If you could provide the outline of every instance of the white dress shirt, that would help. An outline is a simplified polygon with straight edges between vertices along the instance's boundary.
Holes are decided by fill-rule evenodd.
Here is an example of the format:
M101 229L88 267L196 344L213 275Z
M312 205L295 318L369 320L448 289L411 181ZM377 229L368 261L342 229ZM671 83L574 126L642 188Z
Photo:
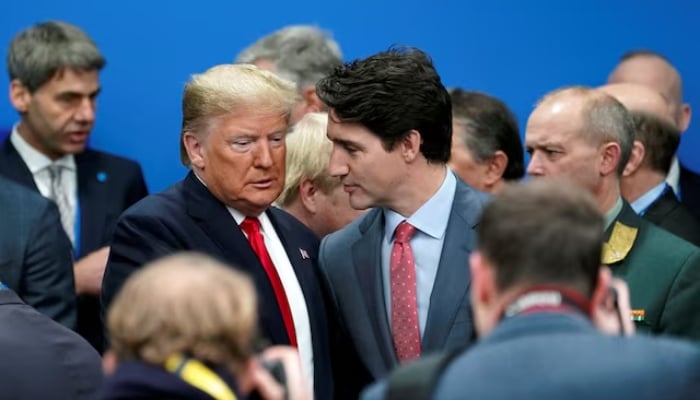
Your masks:
M304 295L293 268L282 243L266 213L258 216L261 226L261 231L267 250L278 273L287 297L291 311L295 329L298 349L304 373L310 384L309 388L313 393L314 374L312 341L310 323ZM230 207L227 208L239 226L245 220L245 215Z
M77 215L77 170L73 154L68 154L59 159L53 161L30 145L19 133L16 124L12 130L10 141L27 166L33 177L34 181L42 196L49 198L51 197L51 179L48 167L52 164L61 165L63 168L62 174L63 184L67 194L68 204L72 212L73 216ZM72 224L73 233L75 232L75 219L73 219ZM68 233L68 237L74 237L74 234Z

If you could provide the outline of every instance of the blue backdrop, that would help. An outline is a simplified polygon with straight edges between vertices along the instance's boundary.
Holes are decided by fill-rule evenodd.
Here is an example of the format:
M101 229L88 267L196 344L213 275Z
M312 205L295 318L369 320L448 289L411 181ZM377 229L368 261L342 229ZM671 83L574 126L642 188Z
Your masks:
M109 61L101 76L103 90L99 100L97 124L91 140L91 146L130 157L142 163L150 190L159 191L182 177L185 171L178 159L181 91L190 74L202 71L215 64L230 62L241 49L259 37L288 24L315 24L332 32L341 45L346 59L366 56L396 43L421 47L432 55L446 85L481 90L501 98L517 113L522 128L535 101L549 90L568 84L600 85L621 54L631 48L650 48L664 53L677 65L685 79L686 100L697 106L698 116L683 137L680 153L681 161L700 171L695 152L700 144L700 57L695 50L700 33L700 2L688 0L653 1L649 0L526 1L360 0L341 2L317 1L227 1L223 0L173 1L8 0L4 2L0 16L0 52L4 57L11 36L33 23L49 19L61 19L81 26L94 38ZM17 117L5 95L0 97L0 128L10 128Z

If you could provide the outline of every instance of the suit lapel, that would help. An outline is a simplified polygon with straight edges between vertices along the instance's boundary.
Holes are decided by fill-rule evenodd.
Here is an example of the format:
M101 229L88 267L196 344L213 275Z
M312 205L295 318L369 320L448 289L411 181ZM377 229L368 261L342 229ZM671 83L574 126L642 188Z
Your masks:
M38 187L35 184L33 176L26 164L10 141L9 136L3 144L0 154L0 170L4 176L25 186L39 193Z
M616 222L619 222L630 228L632 228L639 231L642 220L640 216L636 214L627 201L623 199L623 205L621 210L617 217L616 217L606 229L605 236L606 243L609 242L615 226ZM628 258L629 254L618 261L605 265L612 266L618 266L624 264L624 261ZM638 234L634 237L638 236Z
M668 215L680 205L680 203L671 189L667 188L661 196L650 205L644 214L644 217L657 224L664 220Z
M481 205L474 202L474 196L470 196L470 190L465 184L458 180L451 212L445 234L445 238L435 281L432 291L426 325L422 341L422 347L425 352L444 348L447 337L460 308L464 306L470 283L470 275L468 265L468 256L475 244L475 234L474 230L478 223Z
M84 254L88 249L97 249L103 241L104 229L104 225L107 218L105 208L106 201L105 196L110 195L104 189L105 182L98 180L97 173L98 166L90 157L87 149L86 152L75 155L76 167L78 199L78 212L80 227L80 246L79 250Z
M377 348L385 367L385 371L391 369L397 362L388 321L382 282L382 269L381 246L384 230L384 219L382 209L375 209L369 212L374 214L367 217L359 228L362 234L360 239L352 246L353 263L359 281L372 331L377 342Z
M217 247L223 256L223 261L236 267L248 273L254 280L259 297L260 320L262 333L276 344L288 344L289 342L273 289L259 260L249 244L247 239L223 203L216 199L191 171L184 181L186 211Z

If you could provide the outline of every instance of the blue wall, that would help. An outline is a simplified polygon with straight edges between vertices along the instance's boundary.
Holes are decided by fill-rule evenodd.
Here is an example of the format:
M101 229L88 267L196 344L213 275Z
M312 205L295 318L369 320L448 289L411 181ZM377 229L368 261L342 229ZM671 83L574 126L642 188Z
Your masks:
M694 154L700 143L700 63L696 42L700 36L700 2L676 0L659 1L631 0L546 1L402 0L381 1L360 0L341 2L317 1L227 1L223 0L173 1L8 0L4 2L0 16L0 53L5 56L10 38L20 30L34 23L48 19L63 19L83 27L96 41L108 59L108 67L103 71L97 123L91 142L92 146L136 159L144 168L150 190L159 191L182 177L185 171L178 162L178 140L180 125L179 103L182 89L190 74L202 71L215 64L230 62L239 50L259 37L287 24L310 23L332 31L342 46L346 59L362 57L383 49L394 43L408 44L422 48L432 55L446 85L481 90L502 98L515 110L523 127L534 102L547 91L566 84L597 85L603 83L620 54L631 48L652 48L665 54L678 66L685 78L686 100L697 107L697 117L684 137L680 152L681 160L700 171L700 162ZM10 127L17 117L5 95L0 100L0 127Z

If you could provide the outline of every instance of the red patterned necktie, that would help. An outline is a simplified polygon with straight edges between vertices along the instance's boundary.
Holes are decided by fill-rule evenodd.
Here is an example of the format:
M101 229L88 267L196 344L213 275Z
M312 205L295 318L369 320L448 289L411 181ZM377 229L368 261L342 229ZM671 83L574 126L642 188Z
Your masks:
M260 221L256 218L246 217L240 225L241 229L246 233L249 243L258 257L264 269L273 288L276 298L290 342L293 347L297 347L296 335L290 306L282 283L278 273L266 248L263 237L260 231Z
M416 228L403 220L397 227L391 252L390 264L391 312L392 336L397 356L401 364L420 357L421 349L420 334L417 309L416 282L416 277L414 257L409 241L411 237L415 232Z

